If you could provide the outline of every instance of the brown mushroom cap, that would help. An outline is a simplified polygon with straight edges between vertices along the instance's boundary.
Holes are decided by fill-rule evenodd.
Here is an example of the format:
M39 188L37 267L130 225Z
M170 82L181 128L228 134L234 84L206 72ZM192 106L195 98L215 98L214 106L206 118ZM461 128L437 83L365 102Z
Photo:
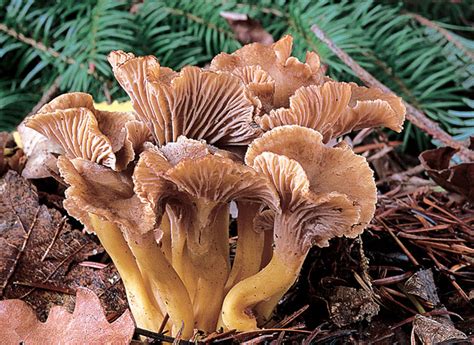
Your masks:
M290 256L290 262L295 255L300 256L308 251L311 246L316 245L321 247L329 245L328 241L332 238L352 234L352 226L358 221L360 212L359 207L354 205L352 201L346 195L336 192L314 192L310 190L310 182L303 168L298 162L287 157L270 152L263 152L253 159L253 167L272 181L280 196L281 212L274 216L274 241L276 250Z
M270 76L274 82L275 89L272 106L273 108L286 107L289 105L289 99L299 87L315 84L319 84L323 82L323 75L320 65L319 57L314 52L308 52L306 56L306 62L303 63L291 55L293 40L291 36L287 35L280 39L280 40L269 46L258 43L249 44L231 54L221 53L214 58L211 63L211 70L232 72L239 76L243 75L240 69L250 66L258 66Z
M92 111L86 108L78 108L74 109L58 110L52 113L40 113L33 116L26 121L27 126L36 130L47 137L59 143L63 148L67 157L71 158L81 158L110 167L114 166L116 162L116 158L113 152L110 140L100 132L97 121Z
M204 142L180 137L176 143L170 143L160 148L149 148L142 153L135 169L133 177L135 186L135 191L141 200L148 203L160 217L165 203L184 206L188 207L189 216L193 217L195 204L194 200L199 199L209 203L219 203L226 204L235 199L262 202L276 210L278 204L276 192L266 178L257 174L254 170L224 155L221 150L216 150Z
M349 237L354 237L363 231L372 218L375 211L376 197L377 192L372 171L364 157L354 154L348 145L342 143L335 147L330 148L325 146L322 141L322 135L314 130L299 126L284 126L274 128L252 143L247 152L245 160L247 165L253 166L257 156L266 151L285 156L296 161L300 164L308 178L310 190L315 193L331 193L336 192L346 196L360 208L360 217L358 221L345 235Z
M66 197L64 206L68 213L83 223L89 231L93 230L89 218L89 212L128 229L139 229L145 232L151 230L155 223L155 218L151 209L140 201L134 193L132 180L128 175L113 171L101 165L80 158L70 159L62 156L57 160L61 175L69 186L65 193Z
M39 113L27 119L26 125L36 130L61 145L69 158L79 157L100 163L117 170L124 170L135 157L135 152L141 152L143 143L150 139L150 133L144 124L136 120L132 113L99 111L94 108L92 97L84 93L71 93L59 96L42 108ZM106 153L106 157L101 157L98 152Z
M114 68L114 74L121 85L131 98L133 106L141 120L146 124L152 133L158 145L164 145L169 142L176 141L179 136L184 135L190 138L199 139L204 139L210 144L231 145L246 145L254 138L260 135L261 131L252 120L260 103L237 77L224 73L217 73L200 69L196 67L186 67L178 74L160 66L156 58L149 56L136 58L121 52L112 52L108 58Z
M376 88L360 87L353 83L335 82L331 81L320 85L312 85L298 89L290 100L290 107L273 110L268 114L256 118L257 123L265 130L269 130L278 126L287 125L298 125L314 129L322 133L325 142L351 131L366 128L385 126L397 132L401 131L405 116L405 108L400 98L392 94L387 94Z

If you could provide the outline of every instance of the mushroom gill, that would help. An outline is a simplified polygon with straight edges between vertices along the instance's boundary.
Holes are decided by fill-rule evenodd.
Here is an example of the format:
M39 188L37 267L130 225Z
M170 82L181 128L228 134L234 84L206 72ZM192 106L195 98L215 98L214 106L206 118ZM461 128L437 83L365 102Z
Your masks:
M113 67L114 73L120 84L128 94L139 117L148 127L153 135L156 143L160 146L175 141L181 135L198 140L203 139L214 145L246 145L261 134L259 127L254 123L253 118L259 112L260 103L245 86L239 78L227 73L219 73L203 70L197 67L186 67L179 73L174 72L167 68L161 67L153 56L138 57L118 51L109 54L109 60Z
M400 98L392 94L387 94L376 88L359 87L354 83L328 81L322 85L313 85L299 88L290 99L290 107L272 110L267 114L256 118L256 122L266 131L279 126L288 125L298 125L318 130L323 136L325 142L355 130L385 126L400 133L405 117L405 108Z

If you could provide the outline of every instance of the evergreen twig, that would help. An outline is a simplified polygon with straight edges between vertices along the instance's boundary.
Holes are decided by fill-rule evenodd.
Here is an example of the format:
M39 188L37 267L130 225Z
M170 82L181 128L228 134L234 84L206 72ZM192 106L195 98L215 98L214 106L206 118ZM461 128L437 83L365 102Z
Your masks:
M462 142L456 141L437 124L428 118L421 111L405 101L404 102L407 109L407 119L411 122L434 138L439 140L448 146L461 150L460 155L461 156L468 160L474 160L474 155ZM393 93L393 91L379 81L356 62L346 53L335 44L316 24L313 24L312 30L316 36L330 48L344 63L350 67L365 84L371 87L376 87L387 93Z

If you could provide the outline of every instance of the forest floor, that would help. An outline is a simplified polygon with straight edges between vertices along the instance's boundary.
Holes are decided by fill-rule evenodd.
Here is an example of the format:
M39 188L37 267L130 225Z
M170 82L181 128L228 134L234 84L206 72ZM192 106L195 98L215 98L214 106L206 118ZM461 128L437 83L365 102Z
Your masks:
M363 235L355 239L335 239L328 248L315 248L309 254L298 281L280 303L272 321L259 331L240 333L230 332L199 336L203 342L215 344L238 343L287 343L322 344L351 343L404 344L419 340L426 344L447 341L467 344L474 342L474 269L474 207L464 197L441 188L426 176L425 170L415 157L397 152L394 147L400 143L388 141L383 132L374 132L354 148L356 152L365 156L374 168L379 194L375 217ZM59 178L28 180L20 176L26 159L21 149L16 147L10 134L3 132L0 136L0 270L0 295L2 299L20 299L32 306L41 322L45 320L52 305L62 305L73 311L77 287L87 287L98 296L108 321L113 321L127 309L127 302L122 283L110 259L94 236L83 233L81 225L67 214L62 205L65 187ZM164 334L147 334L153 342L172 340ZM234 249L236 238L232 236L230 246ZM135 340L142 333L137 329Z

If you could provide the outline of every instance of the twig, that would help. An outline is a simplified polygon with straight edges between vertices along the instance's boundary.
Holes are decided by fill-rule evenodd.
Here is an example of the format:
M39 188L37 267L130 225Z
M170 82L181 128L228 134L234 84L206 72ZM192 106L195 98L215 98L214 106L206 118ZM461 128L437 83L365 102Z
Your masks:
M399 246L402 250L405 253L415 266L419 266L419 264L418 262L410 252L400 240L393 232L385 223L386 222L382 221L379 217L376 217L376 218L383 226L389 233Z
M59 75L54 81L50 87L44 92L40 100L28 114L27 116L29 116L37 113L40 109L42 107L52 99L57 93L59 89L60 77Z
M163 319L159 329L158 332L159 333L163 333L163 331L169 319L169 315L167 312Z
M173 343L177 340L175 338L161 334L149 331L144 329L139 328L135 328L135 334L145 336L149 338L163 342L169 343ZM178 340L178 344L183 345L194 345L194 343L189 341L182 340Z
M23 286L41 289L44 290L57 292L66 294L71 295L76 295L76 293L75 289L71 289L66 287L52 286L54 285L38 282L26 282L16 281L12 284Z
M437 124L431 120L421 111L405 101L403 102L407 110L406 118L419 128L430 135L434 138L442 142L446 145L460 150L459 155L465 160L474 160L474 152L472 152L462 143L455 140ZM352 69L355 73L367 86L376 87L387 93L395 94L392 90L379 81L350 57L350 56L337 46L315 23L311 28L314 34L331 49L331 51L335 54L347 65Z
M307 304L295 312L276 324L275 324L274 328L281 328L286 326L296 319L298 317L304 312L308 309L309 305Z
M447 30L441 27L437 24L420 15L413 13L408 13L408 15L416 20L423 25L433 29L437 31L445 37L445 39L453 44L467 56L474 60L474 54L470 51Z
M401 282L402 281L412 276L414 272L410 271L403 274L389 277L373 280L372 279L372 284L377 285L388 285Z

